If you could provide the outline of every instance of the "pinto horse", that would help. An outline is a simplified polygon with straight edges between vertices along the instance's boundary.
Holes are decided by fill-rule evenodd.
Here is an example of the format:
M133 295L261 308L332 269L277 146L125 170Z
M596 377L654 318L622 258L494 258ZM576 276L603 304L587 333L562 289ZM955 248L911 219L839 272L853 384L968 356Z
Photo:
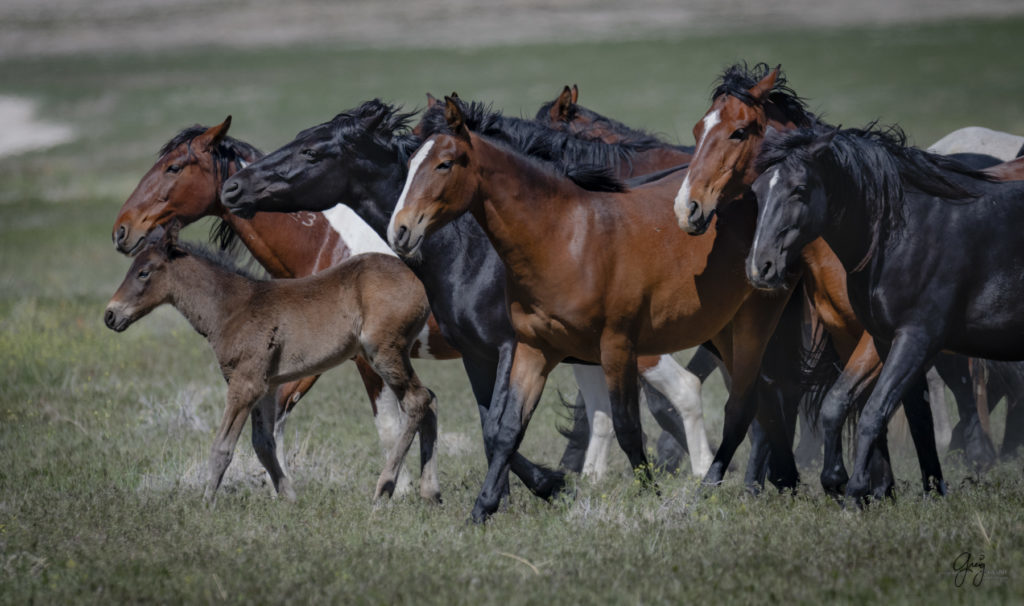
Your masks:
M752 69L736 64L725 71L713 94L712 106L693 128L697 146L689 174L675 200L675 213L681 227L692 234L707 228L715 211L739 197L750 195L750 186L758 175L754 161L768 127L781 130L817 124L820 120L806 109L806 103L791 90L780 70L760 63ZM807 293L845 363L843 372L824 400L821 413L825 439L825 457L821 478L824 489L833 494L841 494L848 477L842 458L841 428L856 402L863 401L880 372L881 361L870 333L866 332L848 300L845 270L827 244L819 238L804 248L802 258ZM954 431L953 447L965 445L969 459L983 467L994 461L995 451L979 420L967 359L959 356L939 356L935 367L953 392L961 417ZM942 477L933 438L927 436L932 421L922 397L926 389L924 379L909 391L905 403L912 431L926 485L931 485L930 477ZM880 440L876 455L888 461L887 446Z
M867 452L873 448L899 400L942 350L998 360L1024 360L1024 316L1017 307L1024 290L1024 246L1018 232L1024 228L1024 182L1000 182L955 160L906 146L901 131L874 128L838 130L820 125L785 134L771 133L765 140L755 168L760 174L752 187L758 199L758 227L745 269L751 282L761 288L785 287L787 272L805 244L821 236L846 268L851 305L887 356L858 424L855 469L846 488L847 497L859 499L867 495Z
M231 459L247 415L253 414L253 424L273 425L276 412L275 386L327 370L361 354L400 400L408 419L393 446L377 484L375 498L392 495L402 462L416 432L420 433L421 459L421 496L429 501L440 501L435 448L437 433L436 398L418 379L409 361L409 349L430 313L424 290L410 270L394 256L375 253L356 256L315 275L293 280L261 280L248 276L205 251L177 243L178 224L173 222L168 230L153 232L106 308L103 319L108 327L119 333L163 303L172 305L209 341L228 386L227 403L211 451L205 500L212 502ZM279 465L270 427L263 430L271 441L256 443L257 454L268 470L277 491L292 501L295 497L289 477Z
M680 237L660 223L671 216L670 200L680 181L679 172L624 193L619 182L593 175L577 183L540 163L466 129L458 103L446 97L446 127L438 132L423 131L427 139L412 158L405 185L387 230L388 241L399 254L411 260L428 257L427 247L440 227L470 213L506 264L508 283L508 308L516 336L509 391L485 483L472 514L480 522L498 508L498 482L509 457L518 447L551 369L562 360L577 359L601 364L608 383L616 436L634 469L649 472L641 438L636 387L638 355L676 351L711 340L720 351L734 383L727 403L724 438L704 481L717 485L756 411L749 397L767 342L788 299L757 294L738 274L750 242L753 208L737 204L720 228L697 239Z
M273 278L294 278L312 275L357 254L368 252L391 252L384 242L345 207L331 209L324 213L309 212L288 216L263 212L247 220L232 214L220 203L219 190L224 181L244 166L262 157L262 153L250 144L228 136L231 120L230 115L223 123L209 128L197 126L184 129L163 146L154 165L142 178L117 215L112 232L115 247L124 254L135 255L144 245L149 233L174 221L184 226L205 217L217 217L213 233L221 248L228 249L240 241ZM397 398L365 360L357 356L356 364L368 394L383 452L390 452L402 429L402 416ZM261 422L252 424L252 445L275 443L277 465L284 467L283 434L286 417L317 380L314 376L282 384L278 389L273 436L262 435L268 426ZM460 355L442 337L433 316L411 347L415 358L456 359ZM395 493L402 494L411 487L411 477L404 466Z

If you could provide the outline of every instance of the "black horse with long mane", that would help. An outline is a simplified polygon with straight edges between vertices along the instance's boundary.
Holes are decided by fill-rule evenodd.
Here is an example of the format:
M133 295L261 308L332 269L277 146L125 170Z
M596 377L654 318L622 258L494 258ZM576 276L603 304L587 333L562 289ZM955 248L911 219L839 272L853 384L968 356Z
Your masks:
M848 271L848 286L854 310L878 344L886 362L858 425L856 467L845 491L848 497L861 498L868 493L867 454L882 432L897 403L913 381L944 350L997 360L1024 360L1024 315L1017 310L1024 286L1024 182L997 183L959 161L908 147L899 129L836 129L819 125L786 133L769 133L758 158L759 176L753 186L759 205L758 226L745 270L752 283L761 288L779 287L796 264L803 246L821 235Z

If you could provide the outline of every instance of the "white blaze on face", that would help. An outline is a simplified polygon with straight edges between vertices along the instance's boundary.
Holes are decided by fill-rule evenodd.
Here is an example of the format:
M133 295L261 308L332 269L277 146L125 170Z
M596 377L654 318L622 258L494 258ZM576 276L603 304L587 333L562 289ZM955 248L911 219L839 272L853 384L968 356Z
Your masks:
M755 257L758 251L758 243L761 232L760 223L756 229L754 240L751 249L749 275L753 278L758 277L759 272L756 266ZM772 191L779 181L779 169L776 167L769 181L769 187L766 196L766 200L771 200L771 195Z
M361 254L371 252L376 252L396 256L384 240L350 208L342 203L323 212L324 216L353 254Z
M688 205L690 201L690 181L688 172L675 199L674 209L678 218L689 223L689 216ZM702 136L700 140L696 142L696 146L693 156L695 159L700 152L703 142L710 131L713 128L720 122L720 110L715 110L704 117L703 122Z
M399 212L403 209L410 186L421 165L436 141L430 140L423 144L420 148L414 155L411 161L406 181L397 204L392 215L386 232L389 244L394 245L395 231L395 219Z

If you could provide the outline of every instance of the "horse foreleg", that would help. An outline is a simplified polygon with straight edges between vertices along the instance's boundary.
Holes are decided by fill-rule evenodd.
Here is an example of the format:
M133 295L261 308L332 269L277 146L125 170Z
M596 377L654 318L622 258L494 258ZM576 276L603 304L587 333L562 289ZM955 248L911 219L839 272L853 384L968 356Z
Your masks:
M938 347L924 330L902 329L897 332L874 389L865 406L858 423L856 444L857 448L853 474L846 486L846 496L859 501L868 495L870 488L870 459L883 432L899 402L913 385L921 383L925 371L937 353ZM940 469L938 477L926 479L926 483L942 481Z
M946 401L945 392L946 386L933 366L926 374L926 380L928 385L929 403L934 425L936 446L939 451L944 452L949 448L952 430Z
M210 475L204 497L207 503L214 503L215 495L225 472L232 459L234 450L248 414L258 399L267 395L270 386L264 385L257 385L253 382L244 379L237 370L229 384L227 402L221 422L212 444L209 465Z
M754 384L760 372L761 361L769 340L774 331L788 299L777 295L767 296L755 291L738 311L730 324L713 339L714 343L722 355L732 380L729 397L725 406L725 419L722 442L704 479L704 483L710 485L720 484L737 448L744 438L757 410L757 401L753 394ZM792 451L775 454L781 461L792 460ZM791 466L795 471L795 462Z
M275 449L275 456L281 469L287 475L287 459L284 444L284 432L287 418L298 402L312 387L314 383L318 380L319 376L311 376L280 385L276 391L276 404L273 411L273 415L269 418L273 420L272 432ZM253 445L255 450L257 440L270 440L261 434L257 435L257 424L253 424ZM259 428L260 432L264 432L265 428L262 423Z
M624 334L610 331L601 338L601 362L610 396L612 420L616 437L621 448L626 454L634 473L640 472L645 482L652 483L653 477L644 448L639 409L639 392L637 359L633 342Z
M507 476L510 461L520 444L536 405L540 398L549 372L558 361L549 359L542 350L523 343L517 343L512 362L507 397L502 402L496 397L492 402L489 415L495 424L492 455L484 482L471 514L474 522L482 524L500 505L502 478Z
M822 404L821 413L824 453L820 481L825 492L834 496L838 496L844 493L849 477L843 460L842 441L842 430L850 411L875 383L881 368L881 362L872 337L865 331L836 382L828 392Z
M710 466L713 457L708 441L704 424L701 391L701 382L698 377L684 369L670 355L663 355L655 366L643 370L642 377L651 387L667 397L674 409L664 412L651 405L652 401L648 396L648 404L655 418L664 429L671 432L680 444L687 448L690 455L691 469L694 475L703 476ZM681 420L681 431L677 420Z
M603 371L599 366L589 366L574 363L572 368L584 402L590 433L581 475L598 481L606 474L608 454L615 435L611 417L611 403Z

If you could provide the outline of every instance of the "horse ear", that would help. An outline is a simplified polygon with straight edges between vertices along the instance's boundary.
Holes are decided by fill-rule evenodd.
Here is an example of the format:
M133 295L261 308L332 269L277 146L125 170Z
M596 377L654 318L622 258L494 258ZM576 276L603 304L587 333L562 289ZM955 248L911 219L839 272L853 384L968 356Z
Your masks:
M567 84L561 93L550 108L549 113L552 122L564 122L569 120L569 115L571 107L573 103L573 96L572 91Z
M427 101L427 110L431 109L438 104L438 100L430 93L426 93Z
M220 124L209 128L195 139L198 148L207 152L212 152L223 140L227 133L231 123L232 118L229 114L226 119Z
M578 103L578 86L574 83L572 87L571 94L571 103L574 105Z
M748 92L753 98L759 102L764 100L774 87L781 70L781 64L772 70L760 81L753 87Z
M469 141L470 140L469 133L464 121L464 117L457 101L457 97L446 96L445 118L449 128L456 137Z
M366 117L363 121L363 134L368 137L373 137L375 134L377 129L385 119L387 115L387 111L378 111L377 113Z
M766 126L764 138L765 140L772 139L778 136L780 132L771 125L769 124Z
M808 147L808 151L812 157L817 157L830 148L832 142L839 130L838 127L817 138Z

